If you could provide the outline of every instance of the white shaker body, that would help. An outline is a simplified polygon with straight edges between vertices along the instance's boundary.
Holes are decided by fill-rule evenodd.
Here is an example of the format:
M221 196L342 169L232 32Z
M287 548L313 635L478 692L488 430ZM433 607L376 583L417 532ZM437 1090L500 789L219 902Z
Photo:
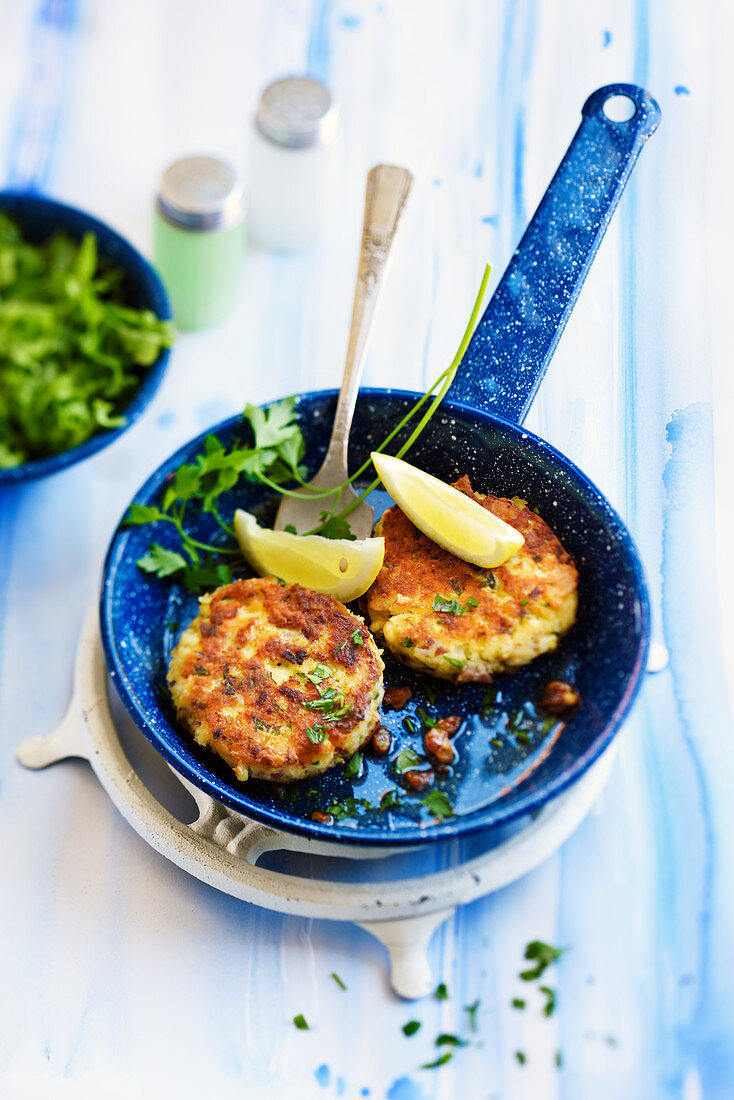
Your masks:
M313 247L323 235L334 192L336 161L336 145L334 140L303 148L294 148L276 144L253 127L250 148L249 218L248 223L250 239L256 245L273 250L296 250Z

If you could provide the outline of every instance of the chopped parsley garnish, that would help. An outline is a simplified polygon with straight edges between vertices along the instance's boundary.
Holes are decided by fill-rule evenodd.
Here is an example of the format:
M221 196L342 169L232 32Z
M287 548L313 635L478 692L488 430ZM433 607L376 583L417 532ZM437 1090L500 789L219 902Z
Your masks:
M413 638L407 637L402 640L401 645L404 648L409 648L413 647L414 643Z
M466 605L473 608L479 606L479 600L474 597L469 596L466 601Z
M424 708L418 707L416 711L417 716L420 718L424 726L428 728L432 728L438 725L438 720L427 713Z
M494 714L498 691L498 687L494 684L490 684L486 689L483 695L480 705L480 714L482 719L486 721Z
M524 598L526 599L521 600L519 606L522 607L526 606L529 602L529 598Z
M437 987L434 993L435 998L440 1001L445 1001L449 999L449 996L447 986L445 983L440 983Z
M332 971L331 976L336 983L344 992L348 989L346 985L339 976L339 975Z
M348 639L345 639L343 643L335 650L335 655L339 653L346 647L348 643Z
M562 1068L562 1052L560 1051L556 1051L555 1058L555 1064L557 1068Z
M491 738L490 743L493 747L498 749L503 747L503 743L501 739L497 738Z
M402 774L412 769L417 765L425 762L425 758L412 749L408 748L400 752L394 762L394 769L397 774Z
M286 483L293 482L312 500L324 496L323 491L310 490L304 480L309 470L302 464L306 444L296 417L296 397L290 397L263 409L248 405L242 414L253 435L247 447L238 440L227 449L214 434L207 437L202 451L176 471L163 490L159 505L130 507L124 523L131 525L158 523L169 525L175 544L164 547L156 543L140 561L140 568L161 578L172 577L194 591L226 584L232 579L231 571L216 561L219 555L240 555L233 528L219 514L220 501L242 478L282 494ZM481 313L491 270L486 267L467 328L452 362L395 426L376 450L382 451L405 428L408 435L394 457L401 458L410 449L438 408L449 389L464 356ZM332 538L353 538L346 516L381 482L376 477L354 502L338 512L322 511L320 524L310 533ZM217 545L200 541L190 533L192 522L201 514L210 514L227 536L227 544ZM325 496L332 497L365 473L372 463L368 458L344 483ZM149 362L155 358L149 333L135 343L148 345ZM0 466L5 458L0 444ZM414 428L410 422L421 413ZM226 503L231 506L231 497L225 497Z
M470 1005L464 1007L469 1017L469 1024L471 1031L476 1032L478 1029L477 1018L477 1014L481 1001L478 999Z
M420 1068L425 1069L435 1069L451 1061L453 1054L450 1052L446 1052L432 1062L422 1064Z
M364 640L358 628L355 629L351 637L353 644L359 646L363 645Z
M320 694L318 699L304 701L303 705L307 709L322 712L326 721L335 721L351 712L351 704L346 704L344 693L332 687L323 689L319 682L316 686Z
M481 584L479 588L485 588L496 589L496 579L492 571L488 570L485 578Z
M411 717L407 717L403 719L403 724L410 734L414 734L418 731L418 727L416 725L414 721Z
M211 674L209 670L202 666L196 666L193 671L196 675L201 676L208 676Z
M439 820L445 817L449 817L454 816L454 812L450 802L445 792L438 790L432 790L420 801L424 805L431 815Z
M565 952L566 948L556 948L541 941L532 941L526 946L524 957L527 961L534 962L534 966L521 972L519 976L522 980L531 981L541 977L545 970Z
M349 759L344 766L343 775L344 779L349 780L356 779L360 772L363 758L361 752L355 752Z
M304 673L305 678L318 687L324 679L327 679L333 676L332 670L327 666L321 663L317 663L314 669L309 673Z
M515 1053L515 1058L519 1065L523 1066L526 1064L527 1060L526 1056L524 1052L518 1050Z
M320 514L321 523L318 529L318 534L325 538L334 539L344 539L352 541L356 540L356 536L352 532L348 521L344 517L332 514L327 511L321 511Z
M467 1046L468 1044L466 1040L462 1040L456 1035L448 1033L440 1033L435 1040L435 1046L445 1046L447 1045L457 1047Z
M524 1010L526 1007L526 1000L517 997L512 1000L511 1004L515 1009Z
M421 1022L416 1020L412 1020L403 1025L402 1030L406 1037L410 1037L417 1033L421 1026Z
M540 992L544 994L546 998L546 1002L543 1008L543 1014L548 1017L551 1016L555 1009L556 1005L556 994L554 990L546 986L540 986Z
M325 727L321 725L306 728L306 735L311 743L316 744L322 744L327 738L327 732Z
M358 816L360 809L367 810L371 810L375 808L367 799L356 799L352 797L348 797L340 802L335 802L329 805L326 812L337 820L345 818L352 818Z
M399 800L398 791L394 788L387 790L382 796L379 805L378 812L382 813L392 808L399 808L401 804Z
M437 612L458 615L464 614L464 607L454 598L448 599L437 594L435 595L432 604L432 608Z
M263 720L256 715L252 715L253 724L258 731L271 731L278 728Z
M467 661L454 658L445 655L445 660L450 664L459 670L463 669Z
M309 1026L303 1014L299 1014L293 1018L293 1022L296 1028L300 1030L309 1030Z

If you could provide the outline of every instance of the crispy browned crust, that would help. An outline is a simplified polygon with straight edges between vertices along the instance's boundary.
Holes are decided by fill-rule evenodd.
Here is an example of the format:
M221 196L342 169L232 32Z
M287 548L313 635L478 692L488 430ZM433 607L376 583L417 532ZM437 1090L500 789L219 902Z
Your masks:
M236 581L201 599L200 613L187 630L172 655L168 678L179 721L203 744L207 744L239 772L285 782L322 770L351 756L371 734L382 693L382 662L374 642L363 622L335 599L292 584L284 586L270 577ZM334 722L324 722L322 713L304 707L305 702L319 698L318 688L300 673L301 668L312 669L315 661L328 666L335 674L323 684L344 690L352 710ZM314 744L307 735L307 729L322 722L328 731L328 740ZM357 630L363 644L355 644L352 636Z
M446 678L457 680L488 680L494 672L526 661L499 659L493 669L491 660L469 661L463 672L441 667L437 659L447 653L478 648L486 652L493 640L512 633L530 616L537 616L539 632L558 614L573 619L578 574L573 561L547 523L523 504L507 498L474 493L466 475L453 485L519 531L525 539L524 546L504 564L490 571L496 587L488 586L489 571L457 558L421 533L396 505L389 509L381 520L380 533L386 541L383 567L362 601L372 627L381 632L394 616L401 635L385 639L395 655L407 663ZM479 603L462 615L437 612L431 606L435 595L458 600L466 609L468 598Z

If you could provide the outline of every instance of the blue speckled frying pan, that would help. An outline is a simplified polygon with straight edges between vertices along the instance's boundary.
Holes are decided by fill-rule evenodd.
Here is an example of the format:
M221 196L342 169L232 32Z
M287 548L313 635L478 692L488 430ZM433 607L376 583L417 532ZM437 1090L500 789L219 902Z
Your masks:
M197 612L197 600L180 587L145 577L135 566L151 540L150 527L119 529L112 540L105 566L101 599L102 634L110 673L128 711L155 747L181 774L222 803L273 826L314 837L378 846L446 839L504 823L542 805L578 778L609 744L631 706L644 671L648 642L648 602L638 554L621 520L592 483L557 450L521 426L637 157L660 120L658 105L645 91L632 85L613 85L595 92L586 102L580 127L480 322L452 391L409 454L412 462L448 481L466 472L477 491L526 498L549 523L579 566L579 618L557 649L511 676L498 677L494 685L451 685L411 671L386 654L386 685L410 685L413 695L409 707L384 715L394 739L389 758L366 757L360 776L350 782L338 766L317 779L278 789L257 780L239 784L228 767L192 741L175 723L164 682L168 657L181 632ZM376 810L385 792L400 787L394 764L398 752L408 747L422 751L419 707L436 716L462 715L457 762L437 783L453 804L454 816L435 820L415 795L401 793L399 810ZM359 466L419 396L415 393L366 389L359 396L351 439L350 466ZM336 404L335 391L301 395L297 404L311 474L321 465ZM550 679L570 680L581 692L582 702L562 729L535 709L543 687ZM188 443L151 475L134 499L142 504L158 502L168 476L203 447L204 434ZM257 486L240 484L223 504L223 514L237 506L271 517L276 509ZM238 416L210 429L227 446L243 436L246 427ZM605 103L621 95L634 103L633 117L616 122L605 113ZM339 802L347 814L328 825L313 821L310 814ZM214 524L204 515L192 533L206 540L215 536ZM375 493L376 516L390 503L385 493ZM154 539L169 546L168 525L160 524Z

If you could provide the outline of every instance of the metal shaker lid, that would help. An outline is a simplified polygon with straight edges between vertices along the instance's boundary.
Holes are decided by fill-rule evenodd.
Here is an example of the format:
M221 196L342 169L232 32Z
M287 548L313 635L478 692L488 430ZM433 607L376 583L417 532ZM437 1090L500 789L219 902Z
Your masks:
M268 86L262 94L256 117L256 125L263 135L277 144L291 148L305 148L331 139L336 132L337 109L327 88L317 80L306 77L289 77L275 82Z
M193 230L208 230L225 228L236 223L243 213L244 197L243 186L232 166L225 162L209 156L191 156L176 161L167 168L162 178L157 199L157 206L161 214L169 221L176 225Z

